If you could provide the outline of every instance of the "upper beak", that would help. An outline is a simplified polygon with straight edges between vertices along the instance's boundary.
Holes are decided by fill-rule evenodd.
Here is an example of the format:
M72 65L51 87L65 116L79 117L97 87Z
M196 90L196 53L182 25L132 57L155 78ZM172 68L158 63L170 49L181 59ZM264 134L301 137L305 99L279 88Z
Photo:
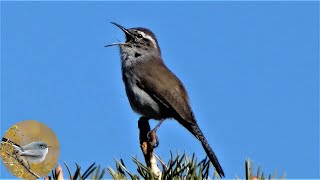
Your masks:
M119 28L125 33L128 38L128 36L132 37L132 34L128 31L129 30L120 25L114 22L110 22Z
M129 32L129 30L118 24L114 22L110 22L119 28L125 33L126 37L126 42L128 42L132 37L133 39L133 35ZM126 44L124 43L114 43L112 44L104 46L106 47L113 46L113 45L117 45Z

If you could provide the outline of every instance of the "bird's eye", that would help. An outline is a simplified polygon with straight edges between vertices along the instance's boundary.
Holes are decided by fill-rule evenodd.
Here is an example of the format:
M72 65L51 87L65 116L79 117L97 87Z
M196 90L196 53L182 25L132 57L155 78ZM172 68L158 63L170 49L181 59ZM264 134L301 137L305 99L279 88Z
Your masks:
M142 38L143 36L140 34L137 35L138 38Z

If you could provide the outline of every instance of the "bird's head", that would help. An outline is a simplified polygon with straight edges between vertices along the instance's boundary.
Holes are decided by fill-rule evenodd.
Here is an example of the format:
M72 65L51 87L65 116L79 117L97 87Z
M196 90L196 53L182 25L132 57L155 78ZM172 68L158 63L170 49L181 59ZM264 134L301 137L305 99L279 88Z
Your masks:
M146 28L144 28L140 27L127 29L117 23L111 22L113 24L119 28L124 32L126 37L126 41L124 42L119 42L115 43L105 46L106 47L114 46L115 45L119 45L121 49L124 49L133 51L138 52L137 56L139 56L139 53L161 53L157 40L153 32Z

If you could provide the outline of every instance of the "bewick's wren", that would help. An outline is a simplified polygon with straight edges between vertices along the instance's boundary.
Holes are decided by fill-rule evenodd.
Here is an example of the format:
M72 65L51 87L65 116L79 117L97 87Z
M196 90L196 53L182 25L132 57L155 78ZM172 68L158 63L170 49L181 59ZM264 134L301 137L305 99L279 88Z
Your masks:
M131 106L134 111L146 118L160 120L162 121L167 118L173 118L175 119L188 130L200 141L210 160L213 164L220 177L224 177L224 173L215 154L198 126L190 106L188 96L186 91L180 80L169 70L162 60L160 48L154 34L148 29L139 27L127 29L120 25L112 22L126 34L126 41L111 44L105 47L117 45L120 47L122 70L122 76L125 86L127 96Z

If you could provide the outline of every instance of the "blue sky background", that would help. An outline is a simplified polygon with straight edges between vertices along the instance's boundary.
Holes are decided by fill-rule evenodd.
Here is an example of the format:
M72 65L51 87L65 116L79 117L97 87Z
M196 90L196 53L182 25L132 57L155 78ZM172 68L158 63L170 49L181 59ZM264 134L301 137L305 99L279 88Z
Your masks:
M132 112L126 97L121 76L119 51L117 47L105 48L104 45L124 39L123 32L108 22L113 21L129 28L140 26L150 28L157 36L165 63L182 81L187 88L198 123L217 155L228 178L245 177L244 162L246 158L252 159L255 165L261 165L265 174L272 173L277 169L279 175L286 174L287 178L319 178L319 2L313 2L1 2L1 136L12 125L22 120L33 119L46 124L55 131L61 146L60 163L66 162L74 169L73 163L77 162L85 168L95 161L105 167L115 167L114 158L123 158L130 170L135 171L131 157L136 155L143 161L138 141L137 115ZM190 155L195 152L199 159L204 158L205 153L200 144L192 135L175 121L167 120L158 131L160 145L155 152L164 159L168 160L170 150L181 152L185 151ZM1 178L13 178L1 164Z

